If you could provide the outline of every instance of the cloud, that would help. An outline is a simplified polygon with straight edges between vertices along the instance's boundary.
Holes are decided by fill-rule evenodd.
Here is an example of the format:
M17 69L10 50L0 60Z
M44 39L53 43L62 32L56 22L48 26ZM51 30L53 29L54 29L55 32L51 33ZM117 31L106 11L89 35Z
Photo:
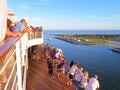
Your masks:
M29 22L40 22L41 21L40 18L32 17L24 17L24 19L25 19Z
M118 15L114 16L110 16L106 17L98 16L88 16L89 19L100 20L113 20L120 19L120 16Z
M8 8L8 12L13 12L15 10L12 8Z
M30 4L37 6L35 5L43 6L47 5L47 2L33 2Z
M88 18L93 19L105 19L103 20L109 19L113 19L115 17L106 17L94 16L88 16Z
M20 6L21 9L27 10L31 7L24 5Z
M39 24L43 21L39 18L33 17L25 17L23 18L27 20L25 21L27 21L29 25L38 26L39 26Z
M29 21L36 22L42 21L38 18L29 18Z
M33 2L30 4L35 5L41 5L37 2Z
M96 16L87 16L91 19L96 19L98 17Z
M30 4L35 5L40 5L45 6L46 5L51 1L53 0L35 0Z

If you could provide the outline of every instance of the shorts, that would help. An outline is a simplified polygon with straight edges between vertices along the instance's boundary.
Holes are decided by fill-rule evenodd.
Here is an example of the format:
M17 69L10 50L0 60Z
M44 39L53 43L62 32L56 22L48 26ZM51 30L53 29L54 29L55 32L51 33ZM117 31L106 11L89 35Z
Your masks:
M54 56L52 56L52 59L56 59L56 57Z
M62 70L63 69L59 68L58 67L57 72L61 72Z
M80 85L80 81L75 81L75 85L78 87Z
M48 73L51 74L53 73L53 69L49 69Z

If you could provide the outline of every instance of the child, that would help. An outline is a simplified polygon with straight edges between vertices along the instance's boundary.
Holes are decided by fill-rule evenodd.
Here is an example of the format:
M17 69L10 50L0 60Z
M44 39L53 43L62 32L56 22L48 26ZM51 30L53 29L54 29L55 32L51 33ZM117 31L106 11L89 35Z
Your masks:
M48 71L49 77L51 77L52 79L53 75L53 67L51 58L48 58L47 65L48 63Z

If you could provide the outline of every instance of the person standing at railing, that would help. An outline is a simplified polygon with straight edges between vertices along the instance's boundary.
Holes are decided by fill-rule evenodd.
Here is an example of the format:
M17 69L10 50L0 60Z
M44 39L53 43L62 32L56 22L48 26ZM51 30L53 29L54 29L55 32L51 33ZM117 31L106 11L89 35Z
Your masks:
M83 67L82 67L78 68L78 69L75 74L75 82L76 90L78 89L78 85L79 86L83 76L83 72L81 71L83 71Z
M89 75L88 71L85 71L83 76L81 80L80 86L81 90L87 90L85 89L88 83L89 79Z
M93 76L95 77L90 78L88 85L86 86L86 90L100 90L100 87L98 79L98 75Z
M52 59L50 58L49 57L47 62L48 66L48 73L50 78L54 77L53 76L53 70Z
M78 67L78 63L76 63L78 62L74 63L74 66L73 64L68 73L69 75L69 80L67 81L67 85L72 85L72 81L74 80L76 71L77 71Z

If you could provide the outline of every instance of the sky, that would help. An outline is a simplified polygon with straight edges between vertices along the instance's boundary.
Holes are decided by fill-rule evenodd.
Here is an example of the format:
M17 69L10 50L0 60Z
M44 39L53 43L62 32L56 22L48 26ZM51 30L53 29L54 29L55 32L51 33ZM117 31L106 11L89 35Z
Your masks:
M24 18L28 21L28 25L38 26L42 26L44 30L120 30L120 0L7 0L7 2L9 10L15 14L15 19L19 21L20 21L20 19Z

